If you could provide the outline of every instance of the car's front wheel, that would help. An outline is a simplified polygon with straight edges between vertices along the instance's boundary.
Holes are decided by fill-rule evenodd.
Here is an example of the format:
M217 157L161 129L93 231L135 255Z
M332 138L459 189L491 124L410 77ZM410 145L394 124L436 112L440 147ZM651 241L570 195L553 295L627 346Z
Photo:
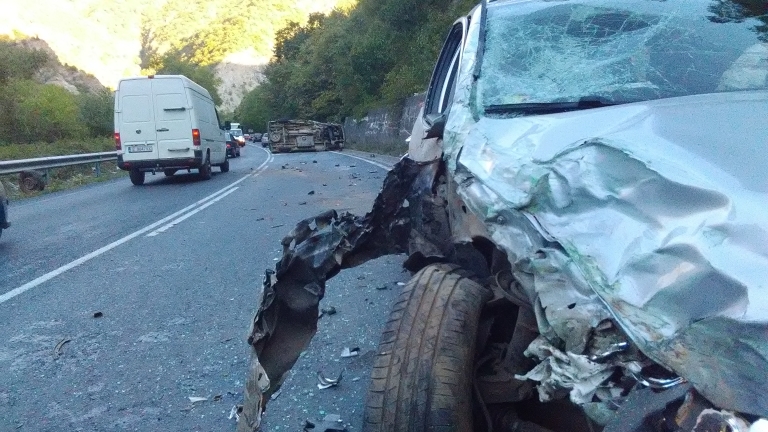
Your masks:
M407 432L439 431L444 432L469 432L473 431L472 389L475 342L481 309L491 294L487 289L463 275L453 266L438 264L428 266L416 274L404 288L393 308L380 342L365 406L363 430L368 432L393 430Z
M131 181L133 185L139 186L144 184L145 180L145 172L141 171L138 170L138 169L134 169L130 171L129 176Z

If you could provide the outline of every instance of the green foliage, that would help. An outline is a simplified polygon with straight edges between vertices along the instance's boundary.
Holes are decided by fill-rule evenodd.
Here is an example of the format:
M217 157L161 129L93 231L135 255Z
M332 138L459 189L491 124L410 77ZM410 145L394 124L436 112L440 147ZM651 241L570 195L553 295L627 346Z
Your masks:
M39 84L30 80L17 79L8 81L0 91L0 99L2 106L0 116L0 128L4 137L9 141L16 142L25 142L42 141L51 142L64 138L76 138L85 136L87 132L86 126L79 122L79 110L74 96L61 87L47 84Z
M95 94L87 93L82 93L76 97L79 109L79 121L88 128L89 134L93 137L106 136L111 137L114 130L114 95L110 90L105 89L100 92Z
M337 10L326 16L313 16L305 26L292 22L276 33L275 54L265 71L265 82L244 99L237 113L244 122L287 117L334 121L339 121L348 116L363 116L372 107L397 104L417 92L424 91L434 66L434 62L451 23L459 16L469 11L476 0L360 0L357 7L347 13Z
M25 48L20 44L6 40L0 42L0 142L12 143L28 143L40 141L51 142L63 139L79 139L88 136L111 136L113 128L113 96L107 89L97 94L83 92L75 95L56 85L38 83L34 79L39 69L44 66L49 66L52 61L43 51Z
M50 60L47 54L38 50L28 50L18 46L12 41L5 39L0 39L0 85L7 83L11 79L31 79L36 72Z

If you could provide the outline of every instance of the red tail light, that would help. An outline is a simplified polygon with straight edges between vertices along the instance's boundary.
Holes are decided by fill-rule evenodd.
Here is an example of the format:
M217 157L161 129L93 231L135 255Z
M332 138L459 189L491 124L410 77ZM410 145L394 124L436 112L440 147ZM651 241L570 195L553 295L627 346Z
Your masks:
M227 148L231 148L231 144L229 143L227 143Z
M196 146L200 146L201 144L200 132L199 129L192 129L192 135L193 145Z
M116 132L114 134L115 145L115 149L119 151L120 149L121 151L121 142L120 133Z

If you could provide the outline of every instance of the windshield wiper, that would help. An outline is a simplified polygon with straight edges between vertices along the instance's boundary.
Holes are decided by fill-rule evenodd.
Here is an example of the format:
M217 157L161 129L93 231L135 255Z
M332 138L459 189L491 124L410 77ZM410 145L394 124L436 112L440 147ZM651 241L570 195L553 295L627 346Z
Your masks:
M509 114L513 113L525 115L546 114L556 113L579 110L603 107L611 106L620 104L621 102L612 101L606 98L597 96L585 96L576 101L541 103L524 103L512 104L490 105L485 108L485 114Z

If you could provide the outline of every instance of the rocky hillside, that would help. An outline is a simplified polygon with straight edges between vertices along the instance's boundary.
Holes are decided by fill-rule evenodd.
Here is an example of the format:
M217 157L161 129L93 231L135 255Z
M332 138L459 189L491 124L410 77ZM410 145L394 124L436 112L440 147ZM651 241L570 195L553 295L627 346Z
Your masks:
M4 0L0 17L0 35L26 34L45 41L61 62L82 70L96 78L103 86L114 88L121 77L139 75L152 54L159 54L168 49L193 50L189 58L217 66L216 73L222 84L218 90L224 101L222 109L232 110L245 93L259 83L263 66L271 56L275 33L289 21L304 22L309 13L328 11L337 6L348 7L357 0L35 0L33 8L28 0ZM41 79L56 83L71 90L92 85L88 80L82 81L64 69L42 73Z
M56 54L44 40L33 38L16 40L15 45L32 50L38 50L44 52L48 57L48 62L41 68L37 72L34 77L35 81L42 84L52 84L61 87L74 94L87 93L91 93L96 94L106 89L96 77L81 70L73 66L65 65L61 63Z

